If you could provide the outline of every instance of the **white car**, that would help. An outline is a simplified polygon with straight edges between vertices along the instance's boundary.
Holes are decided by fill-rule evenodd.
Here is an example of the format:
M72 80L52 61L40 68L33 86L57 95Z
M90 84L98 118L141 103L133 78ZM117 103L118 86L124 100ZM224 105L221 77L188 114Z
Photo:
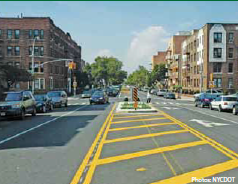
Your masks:
M235 107L238 103L238 98L233 96L221 96L219 97L218 97L214 100L211 102L210 107L211 110L216 109L218 109L219 113L220 112L224 110L232 110L234 106Z
M157 96L164 96L168 91L169 90L163 89L159 89L157 92Z

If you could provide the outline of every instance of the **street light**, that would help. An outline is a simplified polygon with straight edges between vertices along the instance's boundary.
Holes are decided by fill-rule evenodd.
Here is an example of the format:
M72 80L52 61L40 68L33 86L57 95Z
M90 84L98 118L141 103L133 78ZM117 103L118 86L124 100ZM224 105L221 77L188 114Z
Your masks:
M32 94L34 94L34 67L35 69L34 64L34 52L35 42L38 38L39 40L39 36L37 36L33 39L32 52L32 74L33 78L32 85Z

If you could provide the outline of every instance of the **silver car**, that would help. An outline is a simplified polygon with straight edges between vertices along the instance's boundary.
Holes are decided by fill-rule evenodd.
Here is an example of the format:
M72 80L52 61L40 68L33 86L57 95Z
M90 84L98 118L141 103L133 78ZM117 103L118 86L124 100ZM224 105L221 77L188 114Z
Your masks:
M64 91L51 91L46 94L51 98L51 99L54 106L55 107L62 107L63 104L66 108L68 105L67 93Z
M233 106L234 108L238 103L238 98L233 96L219 96L221 97L217 97L216 99L211 102L210 107L211 110L216 109L218 109L220 112L224 110L229 110L229 111L233 110Z

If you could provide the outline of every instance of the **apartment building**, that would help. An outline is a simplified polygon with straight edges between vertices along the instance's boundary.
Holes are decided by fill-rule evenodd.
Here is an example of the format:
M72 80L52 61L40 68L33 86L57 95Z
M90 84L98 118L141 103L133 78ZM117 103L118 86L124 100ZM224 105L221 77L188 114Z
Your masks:
M0 17L0 64L4 64L13 65L17 67L32 71L32 67L34 68L34 87L36 91L45 91L61 89L71 92L71 87L74 75L77 76L77 72L80 70L81 54L81 47L72 39L70 34L65 32L55 25L52 19L48 17L31 17L9 18L4 18ZM27 82L21 82L14 87L21 89L31 89L32 81ZM69 60L70 61L75 63L73 70L69 71L68 64ZM34 67L32 64L32 58L34 61ZM33 58L32 54L35 54Z
M191 31L191 35L182 42L182 66L181 70L182 76L182 82L183 92L188 93L194 93L212 88L222 89L225 92L232 93L238 90L238 28L238 24L222 23L207 23L200 29Z
M190 32L178 32L177 34L171 37L169 41L168 46L166 53L166 66L168 69L167 77L168 77L167 81L168 89L173 90L175 87L180 85L181 83L180 77L181 78L179 70L180 70L181 66L181 45L184 40L190 35Z
M166 58L165 60L166 56L166 53L167 55L166 51L162 52L161 51L157 52L157 55L154 55L152 58L152 71L156 65L161 64L166 64Z

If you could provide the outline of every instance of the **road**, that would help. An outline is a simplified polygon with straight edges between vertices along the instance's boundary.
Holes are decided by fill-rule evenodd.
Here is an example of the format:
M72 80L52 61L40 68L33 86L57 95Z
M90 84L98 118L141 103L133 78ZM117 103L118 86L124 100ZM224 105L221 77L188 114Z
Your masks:
M132 94L121 94L120 97L110 98L110 104L100 105L88 105L88 99L75 98L69 101L70 107L62 108L46 114L39 114L35 117L28 116L24 121L13 120L0 122L0 184L76 184L80 183L105 184L130 184L163 183L181 184L186 183L195 183L195 177L200 178L213 179L213 177L236 177L232 183L238 184L238 117L226 112L218 112L194 107L193 102L185 100L167 100L156 96L152 96L152 106L158 109L158 113L144 114L130 114L118 113L115 109L118 102L123 100L124 96L129 96ZM146 100L145 92L139 92L139 96L142 101ZM217 181L212 183L222 183Z

